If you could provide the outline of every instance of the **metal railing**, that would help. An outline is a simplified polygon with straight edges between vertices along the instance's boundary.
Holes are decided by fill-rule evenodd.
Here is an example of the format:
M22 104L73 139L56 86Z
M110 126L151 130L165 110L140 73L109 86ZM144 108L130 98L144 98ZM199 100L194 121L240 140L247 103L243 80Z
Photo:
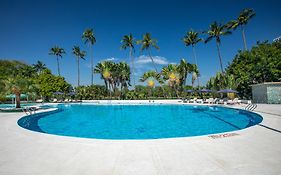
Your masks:
M257 104L248 104L245 108L245 110L253 111L257 108Z

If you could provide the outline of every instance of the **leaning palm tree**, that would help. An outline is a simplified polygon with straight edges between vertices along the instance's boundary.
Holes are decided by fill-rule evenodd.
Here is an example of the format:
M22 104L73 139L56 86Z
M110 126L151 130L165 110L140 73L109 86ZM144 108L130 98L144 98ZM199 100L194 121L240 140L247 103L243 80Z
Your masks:
M187 32L183 39L184 42L186 46L192 46L193 54L196 66L198 67L198 64L196 55L195 46L198 42L203 41L200 37L199 39L199 33L197 32L193 32L195 31L191 30ZM200 84L199 77L197 78L198 82L198 87Z
M129 48L131 50L129 51L131 62L132 67L133 81L133 85L135 90L135 77L134 62L133 52L135 51L134 48L135 41L132 35L133 34L131 34L123 36L123 39L121 41L122 45L121 48L125 50L125 49Z
M249 20L255 16L255 13L253 9L245 9L241 11L240 14L236 20L233 20L231 21L227 24L229 29L234 29L234 30L238 28L239 27L241 27L243 41L244 45L244 49L247 50L247 47L245 33L245 26L248 24Z
M91 85L93 85L93 79L94 67L93 62L92 47L96 42L96 39L94 34L93 29L86 29L83 33L82 37L82 41L83 39L86 45L87 43L89 46L90 51L91 63Z
M219 46L220 46L221 42L221 36L227 35L232 33L231 32L227 30L227 26L225 25L219 24L216 22L215 22L211 24L209 29L206 33L210 36L205 40L205 43L207 43L213 39L214 37L216 40L216 44L218 52L219 62L220 60L220 65L222 73L224 73L222 61L222 59Z
M77 68L78 72L77 85L80 86L80 59L86 60L85 59L86 53L85 51L81 51L79 47L78 46L74 46L72 50L72 53L76 56L77 62L77 66L78 70Z
M152 62L156 72L158 72L156 66L156 65L153 58L151 54L151 47L153 47L157 49L158 50L160 49L158 45L157 46L157 41L156 39L152 39L151 36L151 34L149 33L147 33L143 35L143 39L139 41L137 41L137 44L141 44L141 51L147 50L150 58Z
M57 46L56 46L52 48L51 47L49 54L50 55L55 55L57 60L58 75L60 76L60 70L59 61L59 57L62 58L63 54L65 54L66 53L64 49Z

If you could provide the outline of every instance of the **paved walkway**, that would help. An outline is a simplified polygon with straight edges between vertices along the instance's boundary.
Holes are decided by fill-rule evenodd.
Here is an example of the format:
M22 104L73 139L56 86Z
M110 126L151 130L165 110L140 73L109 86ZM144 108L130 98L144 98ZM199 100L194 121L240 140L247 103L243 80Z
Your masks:
M21 128L17 124L17 120L23 116L23 113L12 114L4 113L0 113L0 121L1 125L0 130L0 175L9 175L76 175L159 175L212 174L216 175L239 174L239 175L260 174L281 175L281 133L266 128L259 125L232 133L239 134L233 136L214 139L207 136L167 139L147 140L126 140L128 141L86 139L51 135L31 131ZM281 117L277 115L273 115L265 113L260 113L264 118L262 124L272 128L281 130ZM275 107L264 105L256 109L273 112L273 107L279 114L281 109L281 105Z

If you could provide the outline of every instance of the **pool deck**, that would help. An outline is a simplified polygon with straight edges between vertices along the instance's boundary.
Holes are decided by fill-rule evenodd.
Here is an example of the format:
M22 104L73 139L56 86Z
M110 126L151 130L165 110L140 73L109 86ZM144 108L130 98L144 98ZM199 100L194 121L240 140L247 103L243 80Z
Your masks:
M242 174L281 175L281 105L274 105L258 104L256 111L263 116L263 122L259 125L254 126L243 130L231 132L231 134L214 135L218 137L203 136L179 138L148 140L104 140L57 136L30 131L22 128L17 125L17 120L22 117L25 113L0 113L0 175L79 175L169 175L206 174L221 175ZM239 108L243 108L243 105L237 105L231 107Z

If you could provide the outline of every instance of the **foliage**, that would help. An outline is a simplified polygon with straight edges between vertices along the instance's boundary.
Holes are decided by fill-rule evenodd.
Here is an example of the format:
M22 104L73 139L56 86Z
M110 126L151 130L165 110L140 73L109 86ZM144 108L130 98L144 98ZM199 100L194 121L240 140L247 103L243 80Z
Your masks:
M128 86L131 86L130 81L130 74L131 74L129 65L127 63L123 62L116 63L111 61L105 61L97 64L94 70L94 73L98 73L101 75L101 79L103 79L105 84L106 89L111 93L112 91L116 97L118 94L118 88L121 92L120 96L121 95L125 95L123 94L124 92L122 91L126 91L127 88L128 90Z
M107 91L105 87L106 86L98 85L92 85L90 86L79 86L75 88L76 96L76 98L83 100L102 99L105 99L107 95Z
M269 42L264 42L260 43L257 43L257 46L255 46L249 51L240 51L235 57L232 63L227 67L226 72L226 76L231 78L225 81L219 73L216 77L211 78L207 84L207 87L212 88L218 90L224 88L229 88L236 89L239 93L242 98L251 98L251 85L259 83L268 82L281 81L281 42L267 43ZM226 81L231 81L229 82L223 83ZM228 86L224 85L227 84Z
M58 76L53 75L49 70L44 70L36 79L35 81L38 87L38 94L43 97L47 100L49 100L50 97L52 97L54 92L62 92L66 93L70 91L71 85L65 81L64 77Z

